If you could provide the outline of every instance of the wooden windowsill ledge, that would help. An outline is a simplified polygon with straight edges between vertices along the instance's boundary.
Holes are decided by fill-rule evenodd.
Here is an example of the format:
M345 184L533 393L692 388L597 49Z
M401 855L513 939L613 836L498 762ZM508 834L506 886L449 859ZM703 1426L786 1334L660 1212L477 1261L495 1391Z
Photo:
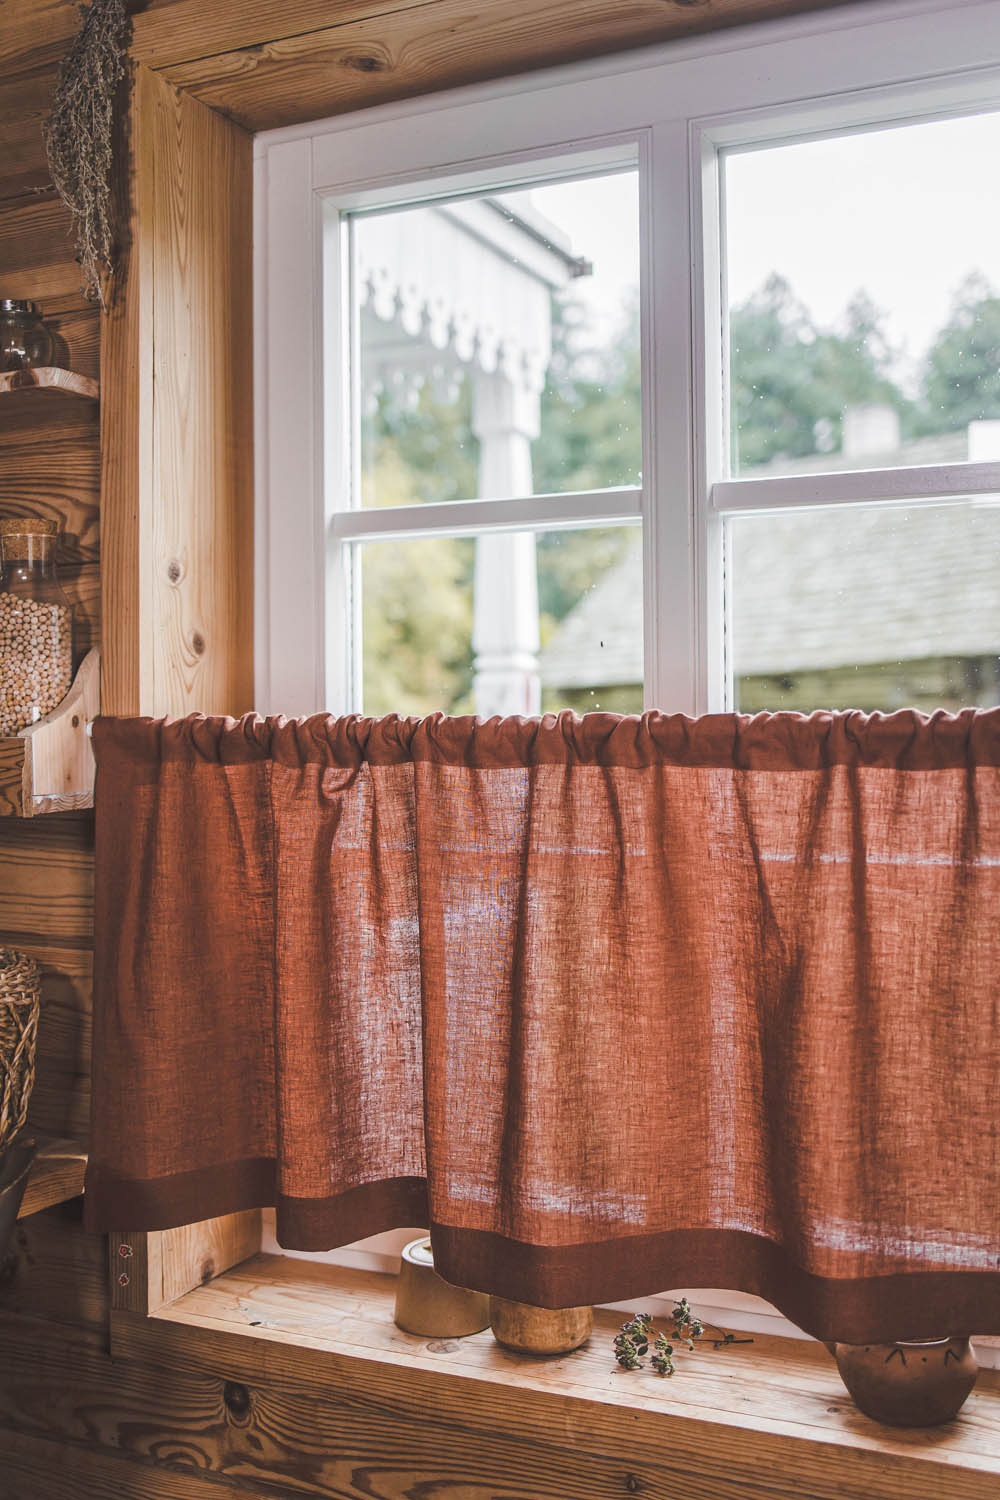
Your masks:
M752 1344L681 1354L674 1378L616 1370L610 1345L622 1316L598 1311L590 1343L570 1355L547 1360L512 1354L497 1345L489 1331L465 1339L425 1340L404 1333L393 1325L394 1277L259 1254L150 1315L116 1311L112 1317L112 1355L214 1373L253 1392L254 1385L285 1386L315 1400L334 1402L359 1423L374 1408L392 1424L397 1459L406 1440L425 1449L461 1428L463 1449L475 1456L478 1445L518 1466L503 1493L524 1500L545 1495L573 1500L641 1492L661 1499L722 1500L745 1495L768 1500L982 1500L1000 1496L1000 1372L985 1371L959 1418L943 1428L913 1431L884 1428L864 1418L853 1406L824 1347L808 1342L757 1334ZM476 1485L460 1494L494 1497L496 1489Z

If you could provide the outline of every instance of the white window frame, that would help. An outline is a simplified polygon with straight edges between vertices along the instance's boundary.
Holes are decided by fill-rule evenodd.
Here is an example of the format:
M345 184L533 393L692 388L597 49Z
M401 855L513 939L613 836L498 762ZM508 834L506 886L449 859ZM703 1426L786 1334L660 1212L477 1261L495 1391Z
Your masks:
M329 233L329 215L370 202L410 201L415 183L493 187L524 182L525 163L543 163L542 175L599 161L609 149L634 148L641 170L644 481L640 491L422 507L419 523L452 534L484 525L564 524L566 516L603 521L641 517L644 531L644 644L647 707L699 713L725 707L722 536L725 516L795 506L950 500L1000 491L1000 464L965 464L782 477L730 478L721 306L720 150L1000 107L1000 0L864 0L806 16L752 26L259 135L255 141L256 620L257 702L261 712L300 714L349 708L342 539L405 534L415 519L394 513L343 509L348 399L341 355L349 302L322 292L339 281L339 236ZM712 1293L731 1325L795 1330L752 1298ZM380 1252L363 1248L330 1253L349 1264ZM997 1351L980 1349L981 1362L994 1363ZM399 1248L382 1236L381 1253Z
M945 12L931 0L869 0L793 20L763 24L259 135L256 139L256 616L257 702L264 712L302 713L351 708L342 540L406 535L415 525L458 535L486 526L642 520L644 533L644 642L646 706L695 713L725 708L722 536L725 515L789 506L947 499L1000 490L1000 464L965 464L774 478L729 478L721 319L720 150L995 108L1000 104L1000 0L953 0ZM349 314L345 296L323 296L340 279L340 236L323 230L342 210L380 202L405 202L434 182L450 191L526 180L591 165L616 149L634 149L640 163L644 420L642 489L417 508L422 515L344 510L348 397L341 356Z

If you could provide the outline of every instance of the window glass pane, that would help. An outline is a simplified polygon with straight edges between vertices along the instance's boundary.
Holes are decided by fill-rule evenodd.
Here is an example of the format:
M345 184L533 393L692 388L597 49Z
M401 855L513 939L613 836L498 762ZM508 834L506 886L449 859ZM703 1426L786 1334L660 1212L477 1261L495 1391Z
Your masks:
M926 711L998 704L1000 689L1000 499L990 498L943 505L834 507L733 517L727 522L727 581L730 588L735 707L742 712L860 708L890 712L906 706Z
M583 490L638 484L641 478L638 292L638 176L635 170L353 217L352 224L352 282L359 333L361 504L380 506Z
M1000 145L1000 114L910 125L725 156L725 207L730 355L731 462L735 474L812 472L996 459L1000 454L1000 198L991 188Z
M478 713L482 716L564 710L642 711L642 577L641 532L639 527L617 526L528 533L490 533L478 538L432 537L359 544L362 597L362 711L367 714Z

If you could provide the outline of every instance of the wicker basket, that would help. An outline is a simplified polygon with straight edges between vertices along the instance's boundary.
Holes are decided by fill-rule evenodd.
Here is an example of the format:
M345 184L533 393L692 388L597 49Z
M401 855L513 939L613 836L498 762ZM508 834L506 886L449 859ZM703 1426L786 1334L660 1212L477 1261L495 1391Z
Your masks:
M5 1150L25 1125L29 1100L35 1077L35 1060L40 994L40 970L35 960L18 950L0 947L0 1151Z

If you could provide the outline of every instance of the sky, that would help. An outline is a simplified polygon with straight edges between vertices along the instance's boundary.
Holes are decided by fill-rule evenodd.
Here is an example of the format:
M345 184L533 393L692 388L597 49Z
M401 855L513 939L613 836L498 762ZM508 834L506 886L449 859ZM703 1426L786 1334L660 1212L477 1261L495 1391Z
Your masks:
M727 155L725 169L729 300L744 301L774 270L784 276L820 326L835 326L854 293L863 288L885 313L889 342L899 350L898 375L911 386L919 359L947 319L955 289L970 272L979 271L1000 290L1000 113L898 127ZM595 182L571 182L532 190L533 204L568 232L574 251L594 261L595 275L575 283L572 290L592 307L597 324L609 328L630 287L635 287L638 261L637 182L635 174L622 174Z

